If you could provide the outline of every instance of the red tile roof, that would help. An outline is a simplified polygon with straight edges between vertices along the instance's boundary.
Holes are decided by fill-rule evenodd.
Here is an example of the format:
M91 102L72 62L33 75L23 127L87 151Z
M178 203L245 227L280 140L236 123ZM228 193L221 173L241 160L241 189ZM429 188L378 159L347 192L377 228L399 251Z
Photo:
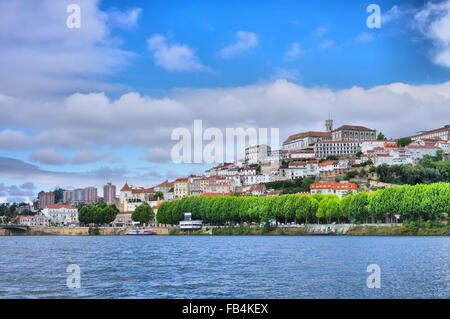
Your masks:
M300 138L309 137L317 137L330 138L331 140L331 133L327 132L323 132L307 131L309 132L305 132L296 134L289 136L285 142L284 143Z
M121 191L130 191L131 189L127 183L124 183L126 184L122 187Z
M310 185L310 189L356 189L358 188L357 184L351 183L345 183L327 182L321 182L317 183L314 183Z
M66 205L52 204L54 205L50 205L45 208L58 209L62 208L71 209L75 209L77 208L71 205Z
M358 130L371 131L373 130L366 127L362 126L346 125L343 125L338 128L332 131L347 130Z

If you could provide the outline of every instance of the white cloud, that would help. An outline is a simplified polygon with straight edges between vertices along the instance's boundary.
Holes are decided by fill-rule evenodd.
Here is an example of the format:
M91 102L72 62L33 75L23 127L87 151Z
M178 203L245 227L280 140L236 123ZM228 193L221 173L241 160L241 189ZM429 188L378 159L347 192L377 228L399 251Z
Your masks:
M361 42L361 43L373 41L376 38L373 35L367 32L363 32L359 34L355 39L356 42Z
M208 69L201 64L193 49L186 45L173 44L169 44L166 37L158 34L149 38L147 41L149 51L153 53L153 57L155 61L155 64L169 71L202 71Z
M230 58L240 54L248 51L257 47L259 43L258 37L255 33L251 32L244 31L240 31L236 33L237 41L225 47L219 51L219 55L223 58Z
M9 129L6 129L0 132L0 149L15 150L22 150L30 146L31 144L31 138L20 131L17 131Z
M302 52L301 46L300 43L296 42L292 43L290 48L286 53L285 55L286 59L291 60L295 60Z
M29 137L35 139L34 145L44 148L93 151L101 147L116 148L122 146L144 147L148 150L145 156L152 161L164 161L175 142L170 140L172 130L178 127L192 128L194 119L202 119L204 128L215 127L223 130L227 127L279 127L281 139L300 131L323 129L323 121L332 111L336 124L361 124L378 129L390 137L399 137L413 134L417 131L435 128L449 123L444 123L450 116L450 82L440 84L415 86L401 83L395 83L366 89L359 87L335 90L324 87L307 87L284 80L280 69L278 79L271 82L241 87L209 89L190 89L176 90L166 96L157 98L129 92L113 100L102 93L75 94L63 99L48 101L21 99L0 99L0 127L26 128L35 135ZM59 156L52 156L48 159L37 158L42 162L54 161ZM56 163L64 163L60 156Z
M84 164L95 162L102 160L108 157L112 154L111 152L107 152L99 154L86 150L82 150L77 152L76 152L72 160L72 163L75 164L79 165Z
M428 2L421 10L416 13L414 17L415 27L419 29L427 38L431 40L433 44L432 55L432 59L434 63L450 68L450 0L449 0L438 3Z
M114 85L104 83L99 80L99 76L113 74L125 66L133 54L119 48L116 39L111 37L108 25L108 14L98 9L99 1L85 0L75 1L82 9L82 23L80 29L69 29L66 25L66 20L69 14L65 8L74 1L68 0L55 1L49 0L36 1L18 0L17 1L0 1L0 70L0 85L2 92L11 95L42 96L48 94L59 94L77 91L114 89Z
M119 28L128 29L136 26L142 11L142 9L140 8L133 8L131 9L130 9L125 12L120 11L116 9L112 9L108 11L109 20L111 21L113 25L119 27Z
M65 155L58 153L53 149L49 148L45 149L37 150L30 155L30 160L44 164L51 165L63 165L67 163L68 161L67 157Z
M319 49L324 50L332 48L336 46L335 42L332 40L326 40L322 41L319 45Z
M317 37L318 38L322 38L327 32L328 34L328 29L325 27L317 27L313 32L313 36Z

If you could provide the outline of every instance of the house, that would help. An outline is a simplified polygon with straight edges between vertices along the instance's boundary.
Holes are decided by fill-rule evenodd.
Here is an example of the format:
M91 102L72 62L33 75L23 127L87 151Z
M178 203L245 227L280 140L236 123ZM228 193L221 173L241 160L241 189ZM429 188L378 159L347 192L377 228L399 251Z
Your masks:
M335 182L320 182L318 183L314 183L310 185L310 189L311 195L318 193L325 194L323 195L330 194L335 194L341 198L345 196L349 191L356 192L357 192L358 188L357 184L344 182L339 183Z
M56 204L48 206L42 210L42 214L48 219L48 224L53 224L57 226L63 226L74 225L78 224L78 212L77 208L71 205L59 205Z

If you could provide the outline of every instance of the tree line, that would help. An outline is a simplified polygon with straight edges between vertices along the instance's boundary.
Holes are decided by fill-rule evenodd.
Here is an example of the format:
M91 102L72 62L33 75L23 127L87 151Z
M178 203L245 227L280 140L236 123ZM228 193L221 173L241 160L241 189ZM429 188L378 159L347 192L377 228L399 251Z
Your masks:
M341 199L335 194L323 195L325 194L303 195L296 194L266 197L249 196L245 197L231 196L192 196L177 200L165 202L160 206L156 217L158 222L164 224L178 224L184 217L184 212L191 212L193 219L202 220L206 223L213 225L235 225L243 223L265 223L272 220L278 223L328 223L335 222L339 223L352 221L356 222L395 221L395 214L403 221L437 220L447 218L450 211L450 183L437 183L428 185L421 184L412 186L406 185L377 190L371 193L362 192L348 195Z
M78 215L78 219L81 224L89 224L93 223L98 225L109 224L114 221L119 211L117 207L114 204L108 205L103 201L99 201L96 205L89 204L82 207Z
M426 155L420 160L418 164L414 166L410 164L394 165L382 164L376 168L376 172L381 182L396 184L408 184L412 185L424 183L425 184L440 182L450 182L450 161L443 161L443 154L442 150L438 150L436 156Z

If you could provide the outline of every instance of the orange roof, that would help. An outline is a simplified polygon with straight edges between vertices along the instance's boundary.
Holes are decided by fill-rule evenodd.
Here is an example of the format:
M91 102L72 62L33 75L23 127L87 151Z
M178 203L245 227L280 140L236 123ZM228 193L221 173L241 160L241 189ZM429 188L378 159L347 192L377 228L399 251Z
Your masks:
M131 189L127 183L124 183L126 184L122 187L121 191L130 191Z
M157 186L158 187L173 187L173 183L168 183L170 182L166 181L162 183Z
M309 132L305 132L296 134L289 136L285 142L285 143L299 138L310 137L318 137L331 138L331 133L327 132L323 132L307 131Z
M336 163L332 161L324 161L324 162L317 164L320 166L334 165Z
M188 180L188 178L179 178L177 179L176 179L174 183L183 182L187 182Z
M306 166L306 162L292 162L288 164L290 165L288 166Z
M321 182L317 183L314 183L310 185L310 189L356 189L358 188L357 184L351 183L345 183L327 182Z
M45 208L49 208L56 209L63 208L71 209L75 209L77 208L71 205L64 205L52 204L54 205L50 205Z
M362 126L346 125L343 125L333 131L346 130L360 130L371 131L373 130L366 127Z

